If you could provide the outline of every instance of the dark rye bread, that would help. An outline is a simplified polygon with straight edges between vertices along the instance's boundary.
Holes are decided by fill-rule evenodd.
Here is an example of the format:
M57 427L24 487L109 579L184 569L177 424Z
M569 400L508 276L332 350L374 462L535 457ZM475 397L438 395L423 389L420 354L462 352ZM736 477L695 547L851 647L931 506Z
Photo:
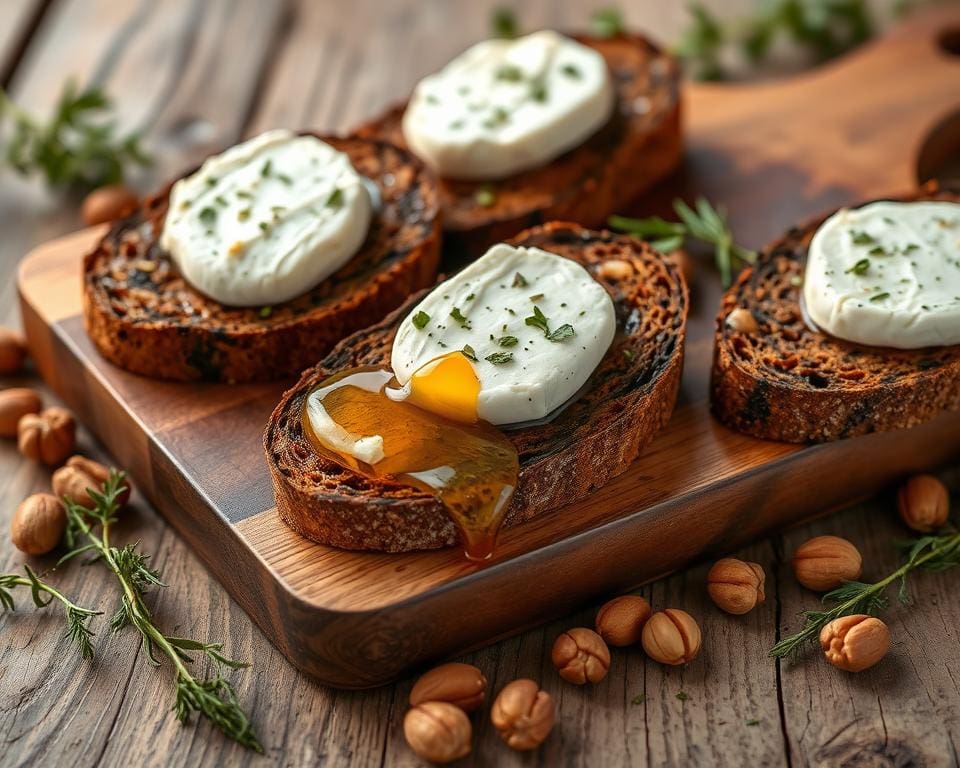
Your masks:
M125 369L157 378L233 382L272 380L295 376L330 350L342 337L379 319L401 304L412 293L434 282L440 253L439 205L434 179L409 152L369 139L319 137L349 156L356 170L377 184L383 203L359 252L338 272L302 296L267 309L227 307L207 297L188 284L157 242L167 210L170 186L146 201L138 213L116 223L84 262L83 313L88 334L105 358Z
M519 230L552 220L576 221L587 227L604 227L607 218L677 167L683 151L680 118L680 69L676 60L639 35L625 35L604 39L580 35L573 38L603 54L611 70L618 100L613 119L586 142L542 167L491 183L440 179L439 187L447 243L464 253L475 254L516 234ZM400 146L405 146L400 123L406 105L396 106L378 119L359 127L356 134L384 139Z
M508 527L546 513L583 497L622 472L669 419L677 397L682 367L688 291L678 267L637 240L607 232L593 232L572 224L552 223L519 234L512 243L539 247L584 264L613 297L619 327L614 342L589 381L583 394L548 424L506 432L520 453L519 485L504 523ZM389 366L392 343L399 323L422 297L416 296L382 322L341 342L319 365L307 371L276 407L265 430L264 443L280 516L292 529L317 542L344 548L400 552L451 545L459 541L455 527L434 497L408 486L369 479L318 456L306 440L300 419L305 396L319 383L334 372L361 365Z
M793 229L762 251L755 265L744 270L724 297L717 321L711 389L712 410L729 427L761 438L800 443L830 441L868 433L910 427L933 418L942 412L960 410L960 346L907 350L876 348L848 342L809 329L800 312L801 282L808 245L814 233L826 216ZM756 332L743 332L732 329L726 318L739 307L749 311L758 325ZM959 196L929 187L909 197L883 199L960 201Z

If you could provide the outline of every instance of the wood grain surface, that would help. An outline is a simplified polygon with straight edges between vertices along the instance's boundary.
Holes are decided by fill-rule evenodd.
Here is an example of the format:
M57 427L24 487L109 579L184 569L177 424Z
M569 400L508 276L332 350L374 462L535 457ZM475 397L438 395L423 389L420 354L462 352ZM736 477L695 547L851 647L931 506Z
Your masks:
M956 673L960 616L953 573L917 577L915 606L891 613L894 652L878 669L856 676L840 675L813 656L798 664L777 664L765 658L765 649L796 623L795 612L817 601L794 583L784 559L806 537L823 531L848 536L864 549L868 577L882 575L897 562L892 540L905 535L892 514L889 493L872 503L760 543L742 553L767 568L770 598L760 611L740 619L720 615L702 592L707 565L698 566L642 590L658 604L686 607L702 622L706 644L703 656L686 670L662 669L636 652L616 652L609 677L590 690L561 685L549 663L549 647L559 630L591 620L592 608L465 657L483 667L494 689L518 675L535 676L558 700L561 722L543 749L524 760L504 749L487 721L477 717L474 764L678 764L869 764L957 765L960 697ZM13 72L12 91L27 107L46 108L53 100L65 73L101 80L115 96L124 114L136 114L156 147L165 146L160 174L173 172L244 131L301 120L322 128L343 128L407 91L417 77L484 32L490 3L351 3L351 14L335 13L336 3L292 4L55 2L42 4L43 16ZM153 607L162 623L183 632L225 639L227 652L254 660L253 670L236 676L239 697L249 706L268 750L266 759L245 754L205 726L182 729L170 715L168 671L152 669L130 636L110 637L101 629L92 665L77 661L60 633L59 616L25 609L0 619L0 765L93 764L175 765L256 764L418 764L404 744L399 726L411 682L356 694L323 688L296 672L264 638L175 535L139 500L119 536L142 541L172 586L156 594ZM28 247L77 226L75 208L7 176L0 191L0 268L6 276ZM48 473L20 460L9 445L0 454L0 488L7 516L23 495L47 487ZM81 600L110 609L104 574L74 567L54 577ZM523 22L572 27L587 15L587 3L535 3L524 5ZM673 35L683 18L679 9L643 2L629 5L628 19L638 26ZM813 209L844 201L832 180L797 180ZM693 152L689 162L729 174L714 152ZM0 547L0 568L18 568L21 556L5 540ZM6 322L15 322L12 279L3 285L2 306ZM348 89L324 87L333 72L355 74ZM762 221L772 232L793 220L782 212ZM84 435L84 448L97 456L98 448ZM220 33L231 23L232 40ZM870 165L861 158L851 171Z

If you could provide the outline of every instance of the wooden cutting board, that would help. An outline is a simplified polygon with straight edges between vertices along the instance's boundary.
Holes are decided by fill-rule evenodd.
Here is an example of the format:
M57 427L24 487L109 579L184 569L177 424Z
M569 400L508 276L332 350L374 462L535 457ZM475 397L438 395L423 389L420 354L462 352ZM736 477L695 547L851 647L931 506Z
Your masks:
M900 476L960 457L960 414L951 414L919 428L810 447L764 442L729 431L710 418L707 399L713 320L720 296L715 273L704 265L694 279L686 364L680 400L671 422L627 473L583 501L504 532L494 559L481 566L469 564L456 549L399 555L347 552L313 544L284 527L276 513L261 444L262 428L285 385L205 385L158 382L127 373L102 361L84 334L80 313L80 260L103 230L94 228L42 245L21 262L19 285L25 331L42 375L131 473L137 487L170 521L260 627L297 667L336 687L364 687L386 682L412 666L499 639L564 613L598 595L622 591L700 558L725 552L770 531L866 497ZM796 79L752 85L690 85L685 92L687 155L683 171L634 207L637 213L666 212L675 194L702 195L727 207L737 240L756 247L800 219L857 200L908 191L918 182L918 165L932 167L960 146L960 7L928 11L873 44Z

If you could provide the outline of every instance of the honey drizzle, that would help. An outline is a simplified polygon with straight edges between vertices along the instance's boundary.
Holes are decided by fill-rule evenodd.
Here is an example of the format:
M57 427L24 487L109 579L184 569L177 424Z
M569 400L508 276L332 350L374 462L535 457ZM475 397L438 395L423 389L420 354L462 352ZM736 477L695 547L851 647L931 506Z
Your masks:
M491 557L501 524L516 486L519 470L519 459L513 444L498 430L485 422L467 423L455 421L403 401L395 401L384 393L399 386L390 371L374 367L361 367L342 372L324 381L311 391L304 403L302 418L304 432L314 449L321 455L340 465L372 478L384 479L412 486L436 497L459 530L465 554L469 560L481 561ZM309 415L310 402L320 391L319 402L333 422L355 437L382 436L383 458L371 464L344 452L315 430Z

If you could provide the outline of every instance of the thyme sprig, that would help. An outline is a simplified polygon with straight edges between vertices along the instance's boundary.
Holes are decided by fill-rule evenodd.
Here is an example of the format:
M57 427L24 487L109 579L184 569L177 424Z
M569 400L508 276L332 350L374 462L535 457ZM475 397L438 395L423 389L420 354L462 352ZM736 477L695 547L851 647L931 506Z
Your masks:
M79 90L73 82L66 82L49 121L44 122L17 106L4 91L0 88L0 124L8 117L12 127L2 147L4 161L21 176L40 173L51 188L85 192L100 186L123 181L129 166L150 166L151 159L141 146L137 132L118 137L115 124L107 119L112 107L111 100L97 88Z
M140 635L150 663L159 667L163 656L171 663L175 672L176 697L173 709L181 722L185 722L194 711L207 718L227 736L248 748L263 752L261 746L231 684L223 677L223 668L238 669L249 665L229 658L222 653L222 645L164 634L156 625L143 599L150 587L164 586L158 571L148 566L148 555L139 551L135 543L120 547L111 545L110 536L119 504L118 500L124 491L124 474L112 470L100 493L89 488L88 493L95 504L94 509L87 509L64 497L68 517L67 540L70 550L59 562L66 561L87 552L92 553L94 561L102 563L115 577L120 589L120 604L109 624L115 633L132 625ZM187 651L201 652L213 663L215 673L212 677L198 678L186 666L194 660Z
M665 253L678 250L689 237L713 246L716 265L720 273L722 286L727 287L731 283L734 269L755 262L756 253L735 243L726 218L726 212L722 207L714 208L705 198L701 197L695 201L695 208L690 208L682 199L675 199L673 207L681 221L672 223L658 216L639 219L613 215L608 220L609 226L650 242L653 247Z
M901 604L908 604L912 602L907 583L907 575L915 570L940 571L960 565L960 533L955 529L943 534L925 536L906 542L904 546L907 555L902 565L886 577L874 583L846 582L836 589L823 596L824 609L804 611L805 624L800 631L781 640L771 649L770 656L781 658L799 654L807 644L816 640L823 627L830 622L843 616L858 614L876 615L889 608L889 600L885 593L890 586L899 582L898 599Z
M13 593L14 588L21 586L29 587L34 604L38 608L45 608L55 600L62 604L66 613L67 630L65 634L77 647L82 657L90 660L93 656L93 648L91 642L94 632L89 628L88 622L92 616L101 614L102 612L82 607L53 586L39 577L28 565L24 564L25 577L15 574L0 574L0 610L14 610L15 604Z

